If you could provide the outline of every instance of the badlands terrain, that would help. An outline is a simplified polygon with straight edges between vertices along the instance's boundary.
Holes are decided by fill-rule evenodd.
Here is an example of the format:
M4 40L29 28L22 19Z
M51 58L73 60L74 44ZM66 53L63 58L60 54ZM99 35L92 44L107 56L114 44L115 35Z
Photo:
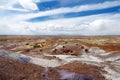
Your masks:
M0 80L120 80L120 36L94 36L90 37L80 36L0 36Z

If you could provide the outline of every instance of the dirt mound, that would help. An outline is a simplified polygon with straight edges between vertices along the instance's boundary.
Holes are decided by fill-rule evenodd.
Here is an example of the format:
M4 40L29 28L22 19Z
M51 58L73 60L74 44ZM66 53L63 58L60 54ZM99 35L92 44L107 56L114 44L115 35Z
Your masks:
M44 68L39 66L28 63L25 63L9 59L4 57L0 57L0 80L40 80L41 78L41 73L43 72Z
M52 50L50 53L54 55L54 54L57 55L55 54L59 55L58 54L70 55L79 56L77 55L82 55L83 51L88 52L88 47L85 46L80 44L74 43L68 43L66 44L58 45L54 48Z
M83 63L76 61L63 65L53 68L44 68L40 66L28 63L21 62L14 60L8 59L10 58L0 57L0 80L50 80L48 79L53 80L66 80L64 79L71 80L86 80L84 79L91 80L105 80L104 76L102 74L106 72L102 70L102 67L99 67Z
M103 71L101 67L94 66L92 65L84 64L80 62L74 62L66 64L65 65L54 68L46 68L46 70L42 73L43 75L43 79L46 80L46 79L49 80L47 79L54 80L106 80L104 76L101 74L106 72L104 71Z
M102 70L102 67L92 66L94 65L90 65L83 63L79 62L75 61L77 62L72 62L64 65L62 66L56 67L57 69L62 70L62 69L67 70L71 72L75 72L75 73L87 75L91 75L95 77L96 77L97 80L105 80L105 79L102 74L102 73L106 73L106 72ZM88 80L89 80L89 79L88 78Z
M19 37L21 38L15 37L10 37L6 38L6 37L1 38L0 45L0 50L9 51L7 52L1 52L0 55L0 80L107 80L119 80L120 78L120 55L120 37L92 37L69 37L65 36L63 37L57 36L59 37L52 36L47 37L49 36L43 37L45 36L39 37L41 36L35 37L37 36L33 37L24 36L26 37Z

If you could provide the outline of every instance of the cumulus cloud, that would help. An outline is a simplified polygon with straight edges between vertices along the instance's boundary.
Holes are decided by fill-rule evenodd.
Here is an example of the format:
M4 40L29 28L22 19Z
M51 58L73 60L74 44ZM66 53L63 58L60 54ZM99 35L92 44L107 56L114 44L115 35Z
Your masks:
M26 34L31 35L32 34L29 30L25 29L27 28L26 24L23 23L25 22L20 21L12 20L13 16L8 16L10 17L2 18L0 21L0 35L28 35ZM10 19L9 21L7 20Z
M36 4L36 3L40 1L41 0L2 0L4 1L0 1L1 5L0 3L0 9L14 10L25 11L34 11L38 10L38 8ZM14 8L14 6L15 4L20 4L23 8L24 9Z
M105 14L94 15L81 17L73 18L64 18L55 20L51 20L47 21L33 23L24 21L27 19L36 17L41 16L52 15L62 13L77 12L90 10L101 9L116 6L120 5L119 1L111 1L113 2L108 2L91 5L87 5L79 6L71 8L61 8L49 11L47 11L36 13L20 14L12 15L8 15L4 17L1 17L0 24L0 35L6 34L7 35L15 34L18 35L107 35L105 34L114 35L119 34L120 36L120 25L119 23L120 19L120 15L119 13ZM20 4L25 8L22 10L36 10L38 9L35 3L38 1L30 0L20 0ZM18 2L14 2L9 6L13 6L13 3L17 3ZM12 7L8 9L16 9ZM1 7L3 8L2 5ZM9 21L7 20L10 19ZM5 1L4 3L6 3Z
M119 35L120 29L120 23L119 25L120 18L120 14L101 14L99 15L95 15L83 17L79 17L75 18L67 19L64 18L64 19L53 20L41 22L33 23L18 20L14 19L11 18L15 15L2 19L2 21L0 23L0 30L3 30L0 33L1 34L9 34L7 35L11 34L24 35ZM13 19L8 22L9 21L7 21L9 17L10 20L11 19Z
M120 19L120 14L100 14L102 15L97 15L82 17L75 18L69 19L65 19L53 20L42 22L32 23L26 22L25 24L29 26L28 28L31 33L34 33L39 35L40 34L44 34L57 35L61 35L59 34L64 35L64 34L69 35L108 35L106 34L111 35L116 35L116 34L118 35L120 31L120 24L118 24Z
M120 22L116 19L97 19L99 20L95 20L88 25L91 27L87 28L89 32L91 32L92 35L97 35L95 34L100 35L102 35L100 34L105 35L119 35L120 29L120 24L117 24ZM87 34L88 34L88 33L87 32Z
M28 10L38 10L38 8L35 2L39 1L37 0L19 0L20 4L21 5L23 5L21 6Z

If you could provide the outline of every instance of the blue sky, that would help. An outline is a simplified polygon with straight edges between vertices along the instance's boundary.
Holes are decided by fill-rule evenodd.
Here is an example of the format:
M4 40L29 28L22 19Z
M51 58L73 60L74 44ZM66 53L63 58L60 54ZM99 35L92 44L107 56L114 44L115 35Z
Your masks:
M1 0L0 3L0 35L120 35L120 0Z

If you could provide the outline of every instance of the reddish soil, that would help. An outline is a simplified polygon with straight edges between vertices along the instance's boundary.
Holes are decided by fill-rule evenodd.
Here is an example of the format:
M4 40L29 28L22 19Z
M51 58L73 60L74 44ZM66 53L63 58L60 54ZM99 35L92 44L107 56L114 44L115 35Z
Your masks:
M93 47L98 47L108 52L113 51L120 51L120 45L97 45L89 44L85 44L86 46Z
M89 47L98 47L108 52L113 51L120 51L120 45L107 44L101 45L96 45L91 43L89 44L88 45L87 41L82 42L81 40L83 40L88 38L83 37L59 37L61 36L55 37L56 36L48 37L29 37L23 36L25 37L1 37L0 42L0 50L4 50L9 51L15 53L22 53L28 55L40 55L46 52L57 55L58 54L73 55L77 56L83 54L81 53L84 49L84 51L88 52ZM17 61L2 57L0 57L0 80L47 80L43 78L46 76L43 73L45 72L45 68L44 68L40 66L28 63L25 63ZM80 74L91 75L97 78L97 80L105 80L105 78L101 75L106 72L102 70L102 67L99 67L82 63L80 62L72 62L55 68L48 68L47 74L49 75L47 76L55 80L59 80L60 76L57 71L58 70L66 70ZM60 61L62 60L57 57L53 56L45 56L42 58L49 60L56 59ZM56 44L59 45L65 45L61 48L57 49L55 48ZM45 38L46 42L42 43L39 41ZM91 37L90 39L94 40L96 37ZM66 44L71 43L75 45L68 45ZM81 45L84 45L89 46L87 47L83 46ZM117 55L119 54L115 53L113 53ZM113 56L113 54L108 56ZM106 37L102 37L100 38L104 38ZM79 39L81 39L80 40L76 40ZM89 36L88 39L89 40ZM112 37L111 39L113 39ZM74 40L71 40L72 39ZM118 42L119 44L119 41Z
M58 55L61 54L67 55L71 55L75 56L82 55L82 53L83 49L87 49L87 48L79 44L71 43L67 44L67 43L63 45L59 45L62 46L58 48L54 48L50 53L54 55L55 53L55 55L58 54ZM82 47L83 47L83 48L82 49Z
M97 46L101 48L101 49L105 49L104 50L109 52L112 51L120 51L120 46L116 46L108 45L106 46Z
M102 70L102 67L92 66L94 65L89 65L84 63L78 62L71 62L71 63L61 66L57 67L57 69L61 70L62 69L66 70L77 73L82 74L88 75L92 75L96 77L97 79L98 80L104 80L106 79L102 76L103 75L101 74L106 72Z
M44 70L44 68L39 66L34 65L29 63L24 63L17 61L2 57L0 57L0 80L41 80L41 74Z
M45 80L44 78L45 76L44 71L45 73L45 68L35 65L29 63L25 63L12 60L7 58L1 57L0 58L0 80ZM84 64L80 62L71 62L73 63L65 64L65 65L54 68L48 68L47 74L49 75L46 77L52 78L52 80L59 80L60 78L60 76L57 71L60 70L69 70L67 71L78 73L78 74L91 75L95 77L96 77L97 80L105 80L105 79L102 75L102 73L106 73L102 70L101 71L101 67L94 66L92 65Z
M102 74L103 73L107 73L101 69L103 68L101 67L99 67L91 65L86 64L79 62L71 62L73 63L69 63L55 68L47 68L47 72L44 72L43 75L44 77L46 73L47 75L47 77L51 78L53 80L59 80L60 76L58 72L58 70L66 70L70 72L73 72L74 74L74 72L78 74L86 75L90 75L95 77L96 79L94 80L106 80Z

